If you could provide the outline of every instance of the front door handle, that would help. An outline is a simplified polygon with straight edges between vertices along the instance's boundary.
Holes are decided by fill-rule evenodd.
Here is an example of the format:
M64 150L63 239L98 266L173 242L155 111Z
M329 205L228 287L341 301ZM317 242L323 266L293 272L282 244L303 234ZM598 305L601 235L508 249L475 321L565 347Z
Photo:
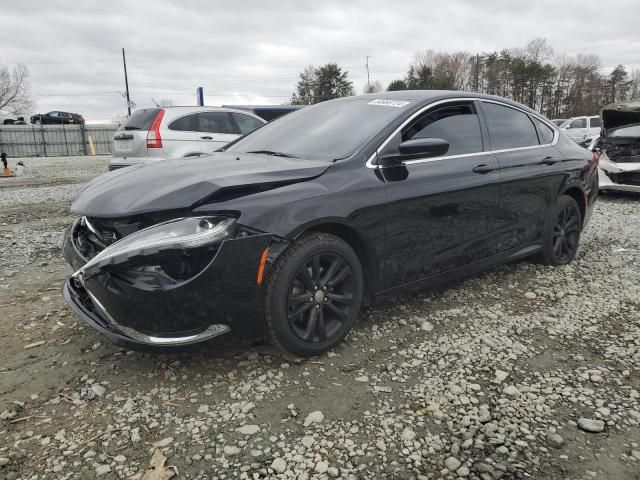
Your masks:
M542 163L548 165L552 165L559 162L561 160L557 158L552 156L548 156L543 159L542 158Z
M475 173L484 174L488 173L497 169L497 165L490 165L482 164L473 168L472 171Z
M203 136L199 138L201 138L202 139L207 140L211 140L214 138L210 136Z

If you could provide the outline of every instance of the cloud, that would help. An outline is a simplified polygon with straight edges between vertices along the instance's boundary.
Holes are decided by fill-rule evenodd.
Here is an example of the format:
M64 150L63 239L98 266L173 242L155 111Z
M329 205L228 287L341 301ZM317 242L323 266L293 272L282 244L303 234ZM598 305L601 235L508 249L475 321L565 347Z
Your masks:
M292 0L274 1L240 0L235 2L199 0L189 1L82 1L4 2L2 13L0 62L25 63L32 74L32 92L38 111L67 110L84 114L88 118L109 118L126 112L121 49L126 47L131 95L138 106L152 105L152 99L171 99L176 104L194 104L196 86L204 85L207 104L260 103L287 103L300 71L307 65L335 61L348 71L358 92L366 82L365 57L370 54L371 78L386 84L393 79L402 77L415 51L429 48L448 51L465 50L473 53L521 46L534 37L545 37L558 53L598 53L606 70L621 62L631 68L640 68L637 52L640 46L640 35L636 32L640 14L635 0L612 0L605 7L599 2L537 0L525 4L508 0L466 1L440 1L408 0L397 2L375 0L304 2Z

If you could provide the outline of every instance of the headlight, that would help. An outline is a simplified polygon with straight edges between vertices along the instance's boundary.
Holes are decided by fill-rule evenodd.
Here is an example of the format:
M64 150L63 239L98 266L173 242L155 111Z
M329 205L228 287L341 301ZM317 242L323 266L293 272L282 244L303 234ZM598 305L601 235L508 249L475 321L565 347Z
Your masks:
M127 261L136 256L149 256L172 250L183 251L197 248L220 242L231 235L236 220L232 218L210 217L188 217L169 221L136 232L116 242L103 250L76 272L74 276L81 274L86 278L96 272L98 268L108 265L115 265Z

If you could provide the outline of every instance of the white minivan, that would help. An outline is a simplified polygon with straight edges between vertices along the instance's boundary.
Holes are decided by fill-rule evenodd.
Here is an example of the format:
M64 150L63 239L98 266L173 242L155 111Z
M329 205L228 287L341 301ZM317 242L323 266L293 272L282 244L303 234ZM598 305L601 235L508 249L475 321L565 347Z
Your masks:
M578 143L581 143L599 133L601 128L601 120L599 116L581 116L579 117L573 117L567 120L560 126L572 140Z
M251 132L265 124L265 120L246 111L223 108L190 106L192 107L170 107L137 109L116 131L113 138L112 158L109 165L109 171L136 164L167 159L194 156L213 152L241 136Z

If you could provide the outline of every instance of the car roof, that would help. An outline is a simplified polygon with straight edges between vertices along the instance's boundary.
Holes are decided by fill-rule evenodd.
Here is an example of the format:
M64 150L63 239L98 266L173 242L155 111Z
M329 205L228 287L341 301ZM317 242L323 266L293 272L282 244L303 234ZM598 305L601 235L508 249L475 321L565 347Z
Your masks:
M264 119L246 110L220 107L196 106L168 106L164 107L144 107L136 110L155 109L163 109L174 116L183 113L188 113L201 111L212 112L218 112L237 113L251 116L251 117L259 119L264 122Z
M471 98L481 100L491 100L518 108L538 117L545 118L541 113L521 104L503 97L473 92L450 90L400 90L398 91L373 93L341 98L332 101L377 99L390 100L399 100L415 102L418 105L425 105L440 100L460 98Z

